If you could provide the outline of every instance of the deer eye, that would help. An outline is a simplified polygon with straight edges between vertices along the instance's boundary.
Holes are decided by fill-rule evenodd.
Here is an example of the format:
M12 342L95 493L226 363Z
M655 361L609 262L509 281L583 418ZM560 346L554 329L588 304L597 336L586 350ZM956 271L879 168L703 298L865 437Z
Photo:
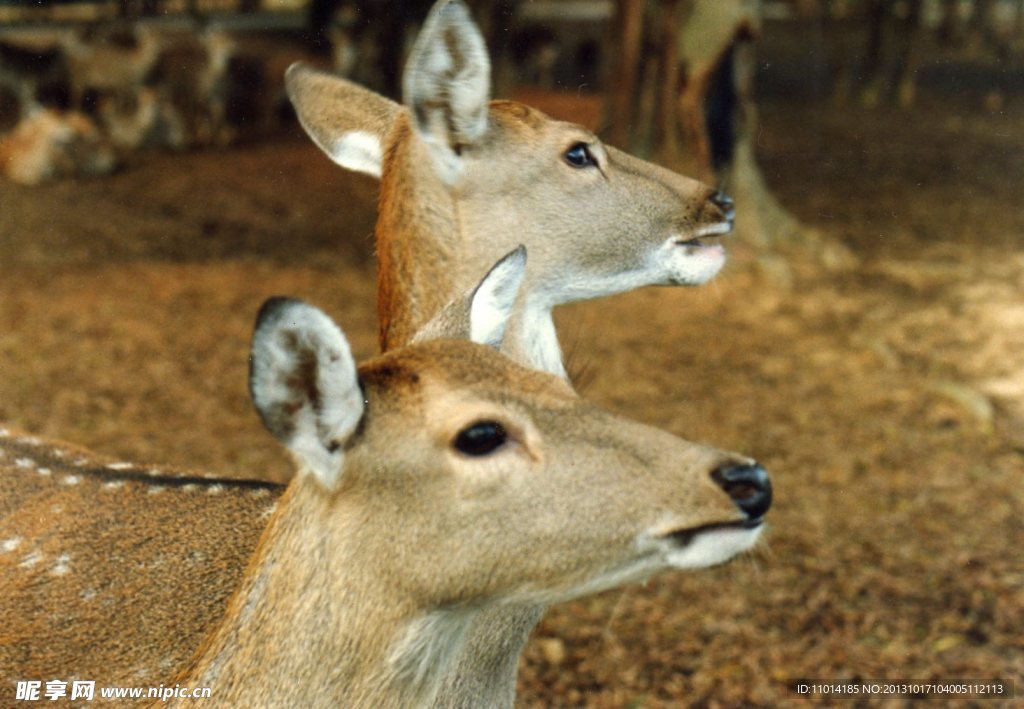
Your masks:
M579 142L571 146L564 154L564 158L568 164L576 168L582 168L597 165L588 147L585 143Z
M470 456L483 456L491 453L503 445L509 438L502 424L492 421L479 421L462 430L454 439L453 446L462 453Z

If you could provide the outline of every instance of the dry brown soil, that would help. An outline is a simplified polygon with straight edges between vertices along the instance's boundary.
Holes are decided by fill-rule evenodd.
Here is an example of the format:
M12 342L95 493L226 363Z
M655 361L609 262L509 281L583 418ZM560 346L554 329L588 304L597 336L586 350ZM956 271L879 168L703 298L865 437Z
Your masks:
M571 365L586 396L622 414L759 458L773 473L777 499L764 545L755 554L714 570L664 575L648 583L555 608L539 627L522 663L520 701L523 706L786 706L833 702L796 697L786 685L797 678L1012 679L1024 693L1024 201L1024 100L1016 98L994 113L974 101L925 96L913 112L838 110L822 100L766 101L758 149L770 185L798 218L842 242L862 258L856 269L832 273L797 258L791 288L765 277L737 236L730 266L714 283L699 289L653 289L561 310L558 321ZM249 331L260 301L273 294L298 295L324 307L344 326L360 358L376 351L372 245L376 184L333 166L295 134L264 144L190 154L137 156L115 177L28 189L0 183L0 420L121 457L239 476L284 477L290 466L252 411L245 388Z

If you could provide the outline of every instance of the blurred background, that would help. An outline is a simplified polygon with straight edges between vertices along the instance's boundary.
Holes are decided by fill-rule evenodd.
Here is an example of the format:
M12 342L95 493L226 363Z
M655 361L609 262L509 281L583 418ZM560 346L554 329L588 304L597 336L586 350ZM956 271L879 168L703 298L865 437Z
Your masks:
M505 0L469 2L491 50L494 93L593 128L609 143L726 189L737 201L737 230L725 240L731 259L718 279L698 289L648 289L556 312L571 375L586 398L677 434L754 455L772 471L777 499L765 545L753 556L712 571L674 575L551 610L524 656L519 701L524 706L781 706L832 703L791 691L796 679L1006 679L1024 693L1024 203L1024 2L1020 0L792 0ZM283 293L318 303L344 327L359 359L377 352L373 234L378 183L332 165L298 129L283 90L283 72L299 59L398 97L403 60L431 3L333 0L134 0L114 2L0 2L0 422L121 458L236 476L285 480L292 468L260 426L246 393L247 348L255 313L265 297Z

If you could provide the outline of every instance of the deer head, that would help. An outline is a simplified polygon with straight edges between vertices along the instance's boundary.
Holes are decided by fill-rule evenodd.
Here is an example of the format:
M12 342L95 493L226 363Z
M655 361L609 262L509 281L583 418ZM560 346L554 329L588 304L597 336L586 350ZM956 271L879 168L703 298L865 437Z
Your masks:
M514 318L504 350L519 361L564 375L549 312L554 305L626 291L645 285L698 285L716 275L726 256L716 238L732 230L732 201L714 189L609 147L582 126L551 119L533 108L511 101L491 101L488 59L482 36L459 0L443 0L432 9L410 55L404 78L404 106L347 81L297 64L290 68L285 82L301 122L316 144L340 166L381 178L382 189L377 230L382 345L386 348L402 345L454 295L465 291L496 258L522 242L532 254L521 298L522 309Z

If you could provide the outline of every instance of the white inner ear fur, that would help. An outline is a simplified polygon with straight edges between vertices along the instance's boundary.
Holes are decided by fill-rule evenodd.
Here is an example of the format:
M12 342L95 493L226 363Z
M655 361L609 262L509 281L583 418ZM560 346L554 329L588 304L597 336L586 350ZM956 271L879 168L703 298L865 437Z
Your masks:
M312 473L327 489L333 489L339 479L344 457L343 444L355 430L364 412L364 400L357 376L356 366L347 341L341 331L330 318L316 308L301 302L290 302L273 315L268 327L258 329L253 348L254 370L260 372L253 393L256 406L262 411L287 412L291 433L283 442L300 467L300 473ZM317 402L308 397L310 390L317 392ZM316 366L308 366L311 357Z
M404 101L411 109L414 128L429 150L440 178L449 185L457 182L462 166L459 153L462 146L471 145L479 141L487 130L488 106L490 95L490 64L483 38L463 3L457 1L438 4L431 12L410 54L403 80Z
M367 174L380 179L382 171L382 147L379 137L369 132L356 130L344 133L335 140L333 144L327 152L334 162L347 169Z
M470 307L470 339L474 342L500 349L508 322L512 314L525 273L527 254L525 246L520 246L496 263L480 283L473 294Z

